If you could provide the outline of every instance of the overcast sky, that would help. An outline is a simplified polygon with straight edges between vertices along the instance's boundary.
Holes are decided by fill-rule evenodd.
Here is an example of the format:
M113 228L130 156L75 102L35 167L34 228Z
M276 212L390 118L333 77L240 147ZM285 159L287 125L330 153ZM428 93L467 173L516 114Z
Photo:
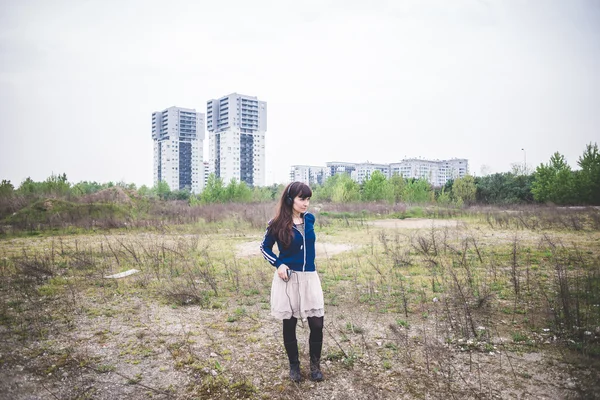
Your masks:
M151 113L174 105L206 112L206 101L234 92L255 96L268 103L267 158L267 183L287 181L292 164L324 165L329 161L390 163L412 156L431 159L468 158L472 174L510 171L511 164L527 162L531 168L548 161L552 153L559 150L574 168L587 143L600 141L600 0L505 0L275 1L0 0L0 179L9 179L17 186L27 177L41 181L53 173L66 173L69 181L116 181L152 185L153 147L151 136Z

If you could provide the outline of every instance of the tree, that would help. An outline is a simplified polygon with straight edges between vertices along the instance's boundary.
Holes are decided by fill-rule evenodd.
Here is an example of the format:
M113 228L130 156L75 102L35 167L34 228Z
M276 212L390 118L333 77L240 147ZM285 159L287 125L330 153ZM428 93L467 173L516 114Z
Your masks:
M145 185L142 185L137 191L140 197L152 197L154 194L152 189Z
M448 180L447 180L443 187L446 190L444 191L450 194L452 192L452 188L454 183L454 179L450 179Z
M412 179L408 180L404 188L402 197L405 202L412 203L424 203L430 201L432 192L431 184L424 178L420 178L418 179Z
M581 169L578 173L576 181L577 191L579 195L579 199L582 203L587 204L600 205L600 154L598 150L598 146L595 142L593 145L591 143L587 145L583 155L579 158L577 163Z
M69 194L70 190L70 185L67 180L67 176L63 173L62 175L55 175L53 174L43 182L35 182L29 177L24 180L17 191L26 196L63 196Z
M436 201L438 205L448 205L451 203L451 199L450 192L446 191L446 189L444 185L439 192L437 196Z
M97 192L103 188L103 185L96 182L82 181L72 186L71 191L75 196L80 196L90 194Z
M277 193L283 190L278 188L278 185L273 185L266 187L260 187L254 186L252 189L252 197L251 201L256 202L266 202L271 201L277 198Z
M365 201L378 201L385 200L390 202L394 201L393 189L381 171L375 170L363 183L362 199Z
M184 188L184 189L173 191L169 194L169 199L180 200L184 200L189 201L191 194L190 190L188 188Z
M455 201L463 204L468 205L474 202L476 197L476 187L474 177L470 175L465 176L460 178L455 179L452 186L452 195Z
M476 196L477 202L488 204L502 204L529 203L533 201L533 196L531 192L531 186L533 179L533 175L516 175L512 172L506 172L504 173L498 173L482 177L475 177L475 184L477 189Z
M248 186L246 182L240 181L237 185L235 196L236 201L243 202L247 203L248 202L252 201L253 193L252 189Z
M35 195L42 191L39 183L35 182L29 177L28 177L22 182L17 190L20 194L27 196Z
M206 186L205 187L201 194L201 201L206 204L207 203L211 203L224 202L225 194L225 190L222 178L218 177L212 172L208 177Z
M347 174L339 174L336 180L331 197L331 202L345 203L354 201L358 201L360 198L360 188L357 182L356 182Z
M8 180L3 180L0 184L0 198L3 197L8 197L12 196L14 191L14 187L10 181Z
M338 181L342 175L337 174L327 178L323 184L324 185L317 186L313 188L313 199L320 201L332 201L334 189Z
M392 176L389 180L389 184L391 187L391 189L394 203L400 203L403 199L402 197L405 185L406 185L406 179L402 176L396 173L392 175Z
M231 179L228 185L224 188L222 200L224 202L235 202L236 200L237 180L236 182L235 178L231 178Z
M44 193L50 195L63 196L68 194L70 190L70 185L67 180L67 177L65 173L57 175L51 174L46 180L43 184L44 186Z
M171 192L170 188L167 182L161 180L157 182L153 188L153 192L161 199L163 200L167 200L170 196Z
M534 173L534 179L531 190L536 201L541 202L552 202L556 204L570 204L575 200L574 191L574 181L572 172L564 157L557 152L552 155L548 164L540 164Z
M238 181L232 178L227 186L224 190L223 194L222 201L237 202L249 202L252 198L252 190L248 187L246 183L242 181Z

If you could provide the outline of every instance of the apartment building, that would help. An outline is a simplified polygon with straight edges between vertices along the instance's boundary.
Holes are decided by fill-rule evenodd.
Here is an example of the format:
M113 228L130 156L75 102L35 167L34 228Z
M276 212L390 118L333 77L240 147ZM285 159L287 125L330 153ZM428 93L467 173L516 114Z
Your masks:
M290 181L292 182L296 181L303 182L309 185L317 184L322 185L325 181L328 176L330 176L328 167L311 166L303 165L293 165L290 170Z
M468 159L430 160L415 158L411 159L405 159L397 163L383 164L370 163L328 162L326 163L329 174L332 176L336 174L345 173L349 174L356 182L361 183L370 178L371 174L376 170L381 171L388 179L395 174L400 175L408 179L412 178L417 179L423 178L429 181L431 185L439 187L444 185L448 180L463 177L468 174Z
M328 172L329 176L333 176L337 174L345 173L352 176L356 169L356 163L342 162L334 161L336 162L327 162L326 165Z
M209 161L212 171L227 184L232 179L245 182L250 186L264 186L266 174L265 163L265 135L267 128L267 102L259 101L256 97L233 93L217 99L209 100L207 104L207 129L209 133Z
M200 193L204 185L203 148L204 136L204 114L191 109L172 106L162 111L152 112L152 138L154 142L154 185L160 181L166 182L171 190L189 190L194 193Z
M386 177L390 176L390 164L378 164L367 162L365 163L357 163L355 169L353 179L360 184L369 179L374 171L379 171Z
M394 174L399 174L406 178L413 178L418 179L422 178L426 179L434 186L443 186L449 180L463 177L468 174L468 159L429 160L413 158L403 160L398 163L390 163L390 176Z
M204 173L204 187L206 187L209 175L214 172L213 168L212 168L210 163L208 161L204 161L203 163Z

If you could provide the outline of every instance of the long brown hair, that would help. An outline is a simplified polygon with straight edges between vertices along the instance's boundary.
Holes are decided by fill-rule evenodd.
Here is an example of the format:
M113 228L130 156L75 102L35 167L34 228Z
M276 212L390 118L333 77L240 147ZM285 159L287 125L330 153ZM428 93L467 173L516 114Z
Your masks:
M293 223L293 203L295 198L299 196L301 199L310 198L312 195L312 191L309 186L301 182L292 182L285 188L278 203L275 216L271 221L269 225L269 230L285 248L289 247L291 243L293 233L292 229Z

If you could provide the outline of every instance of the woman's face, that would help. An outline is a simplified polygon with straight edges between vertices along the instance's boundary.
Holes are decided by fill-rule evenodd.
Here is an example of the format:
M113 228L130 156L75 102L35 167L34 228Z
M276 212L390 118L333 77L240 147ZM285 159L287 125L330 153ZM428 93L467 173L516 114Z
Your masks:
M297 213L304 213L307 211L309 204L310 200L310 196L303 199L299 196L298 196L294 199L293 208L294 212Z

